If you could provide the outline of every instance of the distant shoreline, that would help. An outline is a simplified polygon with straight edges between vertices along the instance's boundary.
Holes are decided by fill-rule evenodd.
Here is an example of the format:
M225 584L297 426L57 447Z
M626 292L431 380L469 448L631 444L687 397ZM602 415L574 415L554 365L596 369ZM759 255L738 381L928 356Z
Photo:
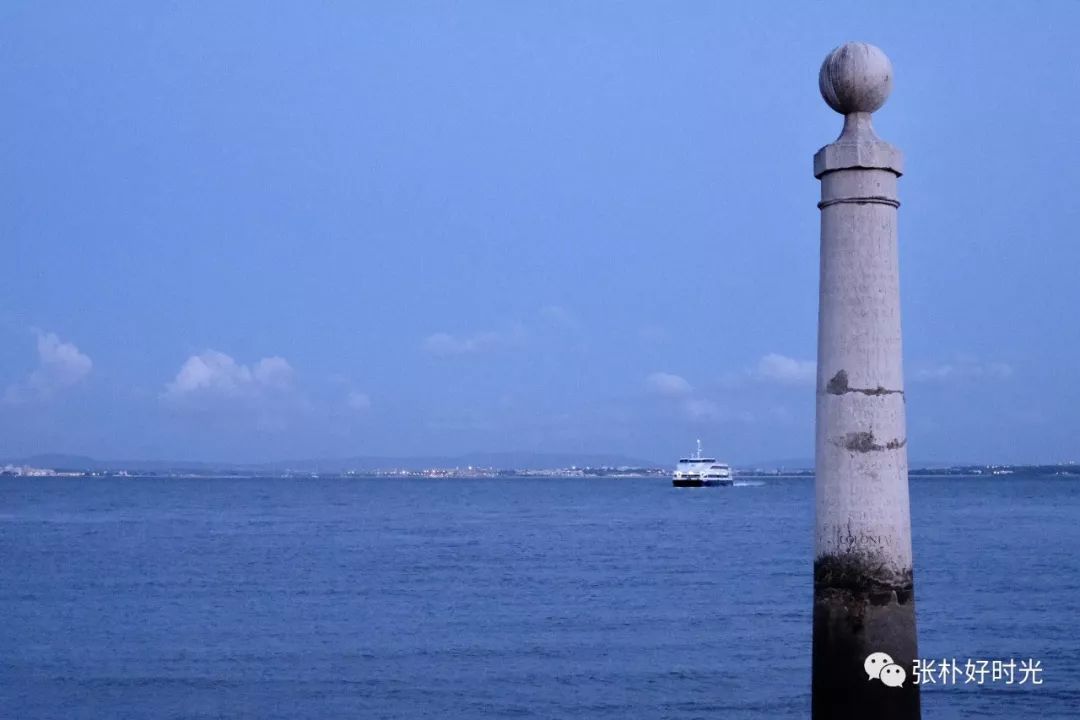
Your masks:
M439 480L484 479L668 479L671 472L668 468L632 468L622 467L522 469L479 468L377 469L352 470L341 472L322 472L305 470L211 469L196 469L180 467L168 469L147 469L134 466L126 469L53 468L9 465L0 468L0 477L143 478L206 479L425 479ZM1053 465L998 465L913 468L909 472L909 477L947 478L951 477L976 478L1043 477L1080 478L1080 463L1065 463ZM736 468L734 474L736 478L781 479L814 478L813 469L786 470L757 468L740 470Z

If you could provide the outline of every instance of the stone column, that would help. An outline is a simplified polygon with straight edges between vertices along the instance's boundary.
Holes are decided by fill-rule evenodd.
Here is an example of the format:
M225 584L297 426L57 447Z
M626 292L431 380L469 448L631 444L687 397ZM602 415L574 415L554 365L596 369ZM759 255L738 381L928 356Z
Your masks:
M812 707L814 720L919 718L919 688L912 682L912 662L917 656L909 508L904 388L902 370L897 241L897 180L902 171L902 153L875 135L870 115L884 104L892 88L893 66L881 50L865 43L848 43L828 54L819 73L820 92L829 106L846 117L840 138L816 153L813 172L821 181L821 247L816 412L816 531L814 585ZM899 665L906 676L898 687L899 671L889 664Z

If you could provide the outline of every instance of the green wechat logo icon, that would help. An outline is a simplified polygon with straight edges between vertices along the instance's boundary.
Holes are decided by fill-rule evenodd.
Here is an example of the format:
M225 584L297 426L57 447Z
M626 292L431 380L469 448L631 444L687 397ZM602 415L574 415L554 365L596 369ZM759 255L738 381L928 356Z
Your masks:
M868 681L878 680L883 684L890 687L901 687L906 679L906 672L904 668L894 662L891 656L883 652L874 652L867 656L864 662L864 669L868 677Z

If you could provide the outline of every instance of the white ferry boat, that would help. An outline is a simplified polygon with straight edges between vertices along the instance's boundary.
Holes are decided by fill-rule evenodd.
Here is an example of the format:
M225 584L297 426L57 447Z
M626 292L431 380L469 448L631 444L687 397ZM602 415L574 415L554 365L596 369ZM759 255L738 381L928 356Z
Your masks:
M696 487L729 486L733 485L733 479L730 466L715 459L702 456L700 438L697 442L697 450L694 456L680 459L673 473L672 485L676 487Z

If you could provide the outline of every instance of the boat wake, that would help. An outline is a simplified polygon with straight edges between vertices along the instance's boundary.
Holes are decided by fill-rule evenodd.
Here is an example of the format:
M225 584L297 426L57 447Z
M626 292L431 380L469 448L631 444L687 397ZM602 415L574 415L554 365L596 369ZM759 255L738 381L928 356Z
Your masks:
M737 481L733 483L733 487L759 487L767 484L763 481Z

